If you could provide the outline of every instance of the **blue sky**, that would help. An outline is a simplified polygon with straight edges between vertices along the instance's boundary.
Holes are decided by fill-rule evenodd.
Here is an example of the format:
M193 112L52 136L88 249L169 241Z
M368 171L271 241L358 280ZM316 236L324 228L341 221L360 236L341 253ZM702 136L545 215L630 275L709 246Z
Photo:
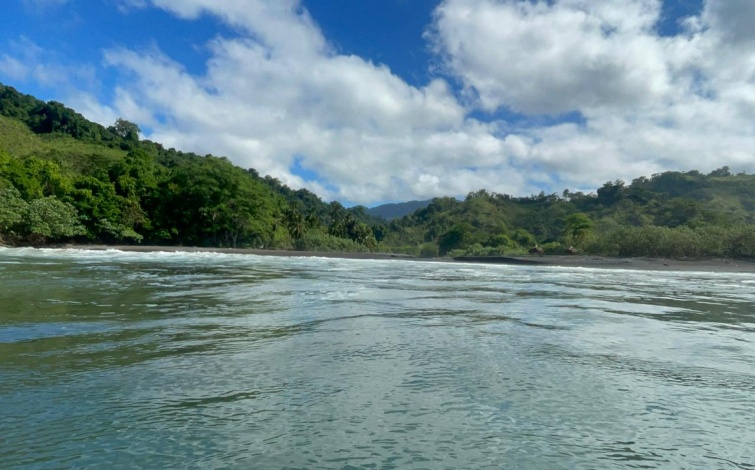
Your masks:
M119 116L138 123L147 138L187 151L225 155L237 164L272 175L294 187L307 187L328 200L367 204L451 195L461 196L481 188L514 195L571 190L593 190L607 180L627 180L667 170L711 170L727 164L735 171L755 171L755 27L755 3L748 0L529 0L21 0L5 5L0 21L0 81L41 99L62 101L93 120L109 125Z

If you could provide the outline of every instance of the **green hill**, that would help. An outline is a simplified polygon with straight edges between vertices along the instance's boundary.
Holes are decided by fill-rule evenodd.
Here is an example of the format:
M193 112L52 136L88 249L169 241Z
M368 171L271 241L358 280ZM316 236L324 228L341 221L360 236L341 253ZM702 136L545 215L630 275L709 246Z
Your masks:
M120 119L108 128L92 122L60 103L41 101L0 84L0 240L7 243L36 244L64 241L80 242L182 244L205 246L242 246L350 251L366 251L377 246L373 230L364 222L371 219L360 209L345 209L339 204L327 204L307 190L294 191L270 177L262 177L252 169L240 169L223 157L204 156L167 149L158 143L140 140L137 125Z
M41 101L0 84L0 243L41 244L64 241L279 248L336 251L391 251L426 256L523 254L532 249L548 253L579 252L611 256L664 256L680 258L728 257L755 258L755 175L731 174L726 166L705 175L696 171L663 173L637 179L628 184L621 181L607 182L593 193L542 194L522 197L478 191L471 193L462 201L449 197L382 207L406 213L413 203L419 209L388 222L363 205L347 209L337 202L326 203L306 189L293 190L271 176L261 176L253 169L240 169L224 157L204 156L164 148L161 144L140 139L137 125L120 119L108 127L94 123L60 103Z
M755 251L755 175L733 175L725 167L705 175L698 172L667 172L647 178L638 178L628 185L621 181L609 182L592 194L570 193L517 197L492 193L482 190L469 194L463 202L450 198L436 199L426 208L392 222L385 242L408 251L422 252L427 255L465 254L484 255L521 254L535 246L541 246L545 252L560 253L577 249L583 252L615 256L658 256L699 258L706 257L754 257Z

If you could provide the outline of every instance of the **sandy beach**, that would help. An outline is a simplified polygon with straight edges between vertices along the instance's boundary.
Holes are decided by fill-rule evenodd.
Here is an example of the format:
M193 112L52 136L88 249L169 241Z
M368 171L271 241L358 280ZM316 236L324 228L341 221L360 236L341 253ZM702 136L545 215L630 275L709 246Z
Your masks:
M252 249L173 246L109 245L83 245L64 244L49 247L65 249L104 250L112 249L129 252L204 252L286 257L319 257L348 259L401 260L452 263L477 263L534 266L584 267L593 268L674 271L741 272L755 273L755 262L743 260L720 259L700 260L677 260L657 258L620 258L580 255L539 255L504 257L503 256L483 257L472 256L453 258L418 258L407 255L388 253L358 253Z

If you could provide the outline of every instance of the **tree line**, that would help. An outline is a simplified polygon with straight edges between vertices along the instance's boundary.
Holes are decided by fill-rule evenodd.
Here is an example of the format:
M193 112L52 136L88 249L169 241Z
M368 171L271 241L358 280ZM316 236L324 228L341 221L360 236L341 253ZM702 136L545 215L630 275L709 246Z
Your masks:
M726 166L705 174L698 171L661 173L648 177L637 178L629 184L619 180L606 183L593 194L565 191L561 194L543 194L521 197L493 193L483 190L469 193L463 202L452 198L437 198L425 208L390 223L386 242L405 252L421 256L504 255L521 255L531 251L554 254L578 253L611 256L641 256L697 259L714 257L755 258L755 176L742 173L734 175Z

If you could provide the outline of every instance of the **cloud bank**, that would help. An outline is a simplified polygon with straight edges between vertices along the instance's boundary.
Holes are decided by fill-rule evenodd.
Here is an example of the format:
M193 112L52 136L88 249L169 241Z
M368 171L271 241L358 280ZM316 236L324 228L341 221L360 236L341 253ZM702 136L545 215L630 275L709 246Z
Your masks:
M295 187L308 187L325 198L360 203L458 195L482 188L515 195L597 187L607 180L632 178L672 169L710 170L727 164L734 170L755 171L755 33L748 20L755 17L755 7L749 0L707 0L698 15L679 19L679 32L671 36L659 30L663 7L661 0L566 0L538 1L500 0L442 0L424 34L437 59L434 78L421 87L412 86L385 66L358 56L338 54L299 0L128 0L129 8L163 10L186 22L208 14L227 25L233 33L216 36L206 47L210 54L203 74L193 74L160 50L159 43L149 50L109 49L104 52L105 66L119 74L113 103L94 103L87 94L79 101L96 116L120 115L150 129L149 138L183 150L229 156L236 164L270 174ZM6 54L0 60L14 73L23 74L18 59Z

